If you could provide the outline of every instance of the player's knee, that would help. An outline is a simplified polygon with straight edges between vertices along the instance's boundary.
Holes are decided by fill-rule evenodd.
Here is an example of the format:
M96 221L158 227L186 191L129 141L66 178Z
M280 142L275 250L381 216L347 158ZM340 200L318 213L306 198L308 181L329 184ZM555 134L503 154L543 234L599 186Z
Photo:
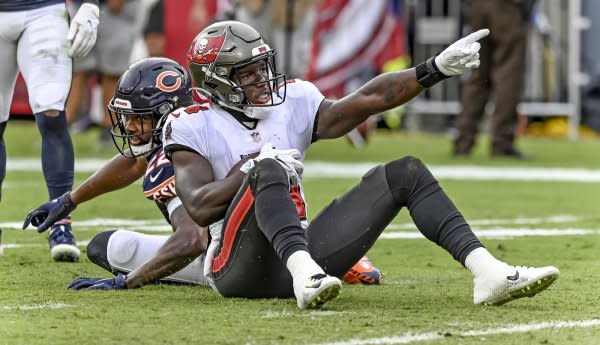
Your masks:
M421 160L415 157L411 156L405 156L403 158L389 162L385 165L386 169L386 176L389 181L403 179L401 180L414 179L423 169L427 169L424 164Z
M434 179L426 165L418 158L410 156L407 156L400 159L390 162L385 165L386 177L390 188L396 197L398 199L404 203L408 201L408 199L416 190L419 184L430 179Z
M288 178L287 173L281 165L273 159L267 158L259 161L249 173L249 183L252 190L255 195L263 189L275 184L288 184Z
M89 243L87 246L87 255L90 261L107 270L113 272L108 260L108 243L110 238L116 230L108 231L97 234Z

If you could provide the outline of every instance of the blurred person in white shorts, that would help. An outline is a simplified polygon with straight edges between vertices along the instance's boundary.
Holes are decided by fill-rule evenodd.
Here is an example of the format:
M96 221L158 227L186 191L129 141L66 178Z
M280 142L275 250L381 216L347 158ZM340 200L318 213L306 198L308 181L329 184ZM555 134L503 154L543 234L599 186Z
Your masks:
M69 125L73 123L85 97L89 92L89 78L96 74L101 88L102 100L101 104L108 104L114 92L119 76L129 67L129 60L136 40L140 35L144 14L141 0L100 0L100 22L96 44L87 56L73 60L73 79L69 99L67 103L67 116ZM103 119L101 124L102 128L99 139L100 147L112 147L112 141L110 133L111 123L107 109L103 106ZM76 11L81 4L81 0L74 0L70 9L71 13ZM88 108L86 116L92 111Z
M73 182L74 166L74 155L72 142L67 127L65 112L65 105L70 87L72 71L72 58L86 55L95 43L99 17L98 0L85 0L78 10L70 18L64 0L0 0L0 81L0 188L6 172L6 151L3 135L8 122L11 103L18 72L22 73L28 92L30 106L42 138L41 153L42 169L50 200L54 199L71 190ZM71 221L68 216L56 222L51 228L48 239L52 256L57 261L77 261L80 254L71 231Z

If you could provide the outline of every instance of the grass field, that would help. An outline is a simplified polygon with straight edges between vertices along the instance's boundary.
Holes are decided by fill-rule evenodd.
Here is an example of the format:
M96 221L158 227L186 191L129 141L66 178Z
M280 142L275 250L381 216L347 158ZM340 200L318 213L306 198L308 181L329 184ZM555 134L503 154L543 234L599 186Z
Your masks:
M439 179L442 185L493 254L510 263L522 265L555 265L561 269L561 277L551 289L531 299L522 299L497 308L472 305L472 276L440 248L419 236L406 211L402 211L371 250L368 257L386 274L384 286L345 286L339 298L317 311L298 310L293 299L226 299L203 287L156 285L135 290L74 292L64 289L69 282L81 275L107 276L83 255L79 263L54 263L50 257L45 235L30 229L22 232L20 225L28 211L47 199L41 170L15 168L23 160L38 162L41 141L34 124L27 121L11 121L5 134L9 163L0 210L0 226L3 230L4 256L0 257L0 344L326 344L349 345L378 344L600 344L600 211L600 183L599 179L577 180L573 178L545 180L534 175L558 167L568 177L582 171L597 177L600 172L600 139L586 138L573 142L563 139L523 138L520 143L523 150L534 155L536 160L528 162L488 158L486 142L482 143L471 159L454 159L449 156L450 140L443 136L407 133L378 133L364 150L353 150L345 140L316 143L308 154L307 169L316 161L344 163L347 170L359 162L383 162L409 154L419 157L436 171L440 168L518 169L521 175L511 179L495 179L460 177ZM116 226L166 234L168 229L152 203L143 198L140 183L81 205L73 214L75 236L78 241L87 241L96 233ZM359 177L320 177L313 175L304 182L311 215L357 182ZM92 131L73 136L78 162L93 158L105 161L117 151L95 149L96 133ZM76 184L81 183L91 172L76 173Z

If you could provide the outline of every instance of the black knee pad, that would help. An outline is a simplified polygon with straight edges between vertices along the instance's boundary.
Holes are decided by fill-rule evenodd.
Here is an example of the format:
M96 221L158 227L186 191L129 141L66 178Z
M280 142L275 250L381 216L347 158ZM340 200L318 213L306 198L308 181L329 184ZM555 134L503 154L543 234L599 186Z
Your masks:
M272 185L281 184L289 185L288 177L287 173L281 165L273 159L265 158L256 163L255 167L250 170L248 178L250 187L254 195L256 195L264 189Z
M386 177L389 187L393 194L395 199L403 205L407 205L411 200L411 196L418 192L422 191L422 188L435 184L437 185L437 181L426 166L420 159L411 156L407 156L400 159L390 162L385 165L386 173Z
M116 230L111 231L106 231L98 234L91 240L87 246L87 255L89 260L106 270L114 274L118 273L112 269L108 261L107 254L107 248L109 239Z

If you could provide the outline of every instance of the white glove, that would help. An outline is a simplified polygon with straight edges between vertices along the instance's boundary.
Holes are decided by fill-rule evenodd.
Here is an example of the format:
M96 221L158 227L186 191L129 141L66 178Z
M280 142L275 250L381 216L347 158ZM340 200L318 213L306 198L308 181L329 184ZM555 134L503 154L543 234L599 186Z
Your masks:
M97 5L90 3L83 3L78 10L71 22L68 33L67 38L71 43L71 47L68 54L72 57L81 57L87 55L94 45L97 37L97 30L99 22L99 9Z
M300 161L301 155L299 151L295 149L281 150L274 149L271 143L266 143L261 149L259 155L255 158L249 160L240 167L241 171L247 174L259 161L266 158L270 158L276 160L285 170L292 184L297 184L303 172L304 166L302 162Z
M209 230L211 237L211 242L210 242L205 255L203 269L203 274L206 278L209 284L214 290L218 292L218 291L214 283L214 278L211 273L212 261L220 245L220 240L222 235L223 225L224 220L222 219L218 221L209 225Z
M435 63L440 72L447 76L459 75L480 66L479 53L480 45L477 41L489 35L490 31L487 29L481 29L462 38L455 42L435 57Z

